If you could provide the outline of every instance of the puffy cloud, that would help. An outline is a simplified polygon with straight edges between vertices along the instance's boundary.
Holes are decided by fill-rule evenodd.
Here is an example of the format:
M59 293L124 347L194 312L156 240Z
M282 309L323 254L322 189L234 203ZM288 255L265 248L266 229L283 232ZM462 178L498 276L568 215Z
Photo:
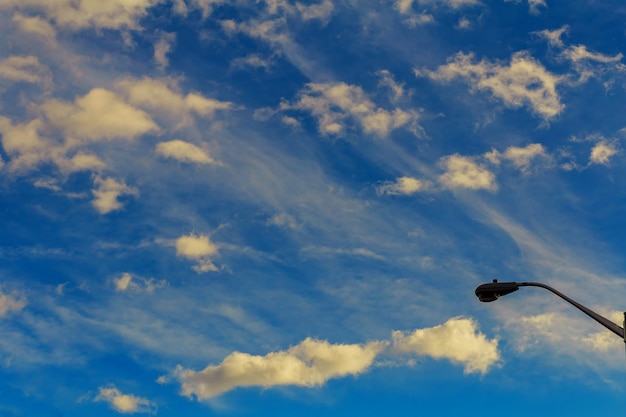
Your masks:
M217 110L227 110L233 108L232 103L205 97L196 93L181 94L175 81L168 79L156 79L145 77L141 79L127 78L117 81L116 86L127 98L130 103L140 107L158 111L165 116L177 119L181 125L190 123L192 113L205 117L212 118Z
M0 61L0 78L7 79L16 82L41 83L47 81L48 71L46 67L40 63L37 57L33 56L28 56L14 55Z
M418 76L425 75L436 81L447 82L459 77L468 80L474 89L488 91L495 97L503 101L507 106L514 107L528 106L536 113L546 120L553 118L561 112L564 108L556 89L557 84L562 81L562 77L554 75L545 69L540 63L524 52L518 52L513 55L510 64L506 66L484 60L473 64L474 55L460 52L449 59L448 63L439 67L436 71L422 70L416 69L414 73Z
M184 162L203 164L214 164L216 162L210 155L200 148L190 143L180 140L174 140L160 143L156 146L156 153L165 157L172 158Z
M42 161L47 160L52 156L50 152L54 145L46 139L40 136L40 131L43 127L43 121L36 119L24 124L13 124L8 118L0 116L0 132L2 135L2 146L10 158L9 169L14 171L18 171L32 168Z
M92 204L100 214L106 214L112 211L120 209L123 204L117 199L123 195L137 195L138 191L136 188L127 186L123 181L119 182L112 178L108 178L104 179L97 175L94 180L94 184L98 187L92 191L94 198Z
M56 31L52 25L48 21L36 16L25 16L19 13L15 13L13 16L12 21L18 26L21 31L37 35L48 40L54 40L56 37Z
M478 331L477 325L473 320L466 318L453 318L441 325L430 328L416 330L410 333L395 331L392 334L394 348L401 352L408 352L440 359L447 359L454 363L463 364L465 368L465 373L485 373L500 360L500 354L497 346L499 342L495 339L489 340L486 336Z
M26 300L23 298L18 298L14 296L6 294L0 289L0 318L4 317L10 312L15 312L19 311L24 308L26 304Z
M365 94L360 87L341 83L309 83L299 94L297 101L293 104L282 103L282 110L293 109L307 111L317 118L319 131L324 134L330 134L339 135L344 131L345 127L344 123L347 118L354 118L364 131L384 138L393 130L406 125L415 124L419 116L414 112L395 108L390 111L377 107Z
M483 166L478 164L471 158L456 154L441 158L440 164L445 168L446 172L438 178L445 187L454 189L459 188L497 190L497 185L495 182L495 175Z
M69 103L55 99L46 101L41 105L41 109L51 124L60 129L68 136L67 140L74 139L83 140L122 139L132 139L144 134L159 131L158 127L147 113L128 104L117 94L108 90L100 88L94 88L85 96L77 98L74 103Z
M350 375L357 375L367 370L379 353L385 349L388 343L377 341L364 344L332 344L328 342L309 338L285 351L273 352L261 357L239 352L235 352L226 357L219 365L211 365L201 371L178 368L177 375L182 385L182 394L186 396L194 395L200 400L211 398L238 387L256 386L265 387L288 385L311 387L322 385L330 379Z
M377 188L377 193L385 195L410 195L430 188L430 184L429 182L410 177L399 177L395 182L387 182Z
M615 144L610 143L603 141L598 143L592 148L590 156L590 163L595 164L608 164L611 157L618 153L618 150Z
M534 144L530 144L525 147L520 147L512 146L506 149L504 153L501 153L494 149L484 156L494 164L499 164L501 159L509 160L519 169L526 170L530 164L531 160L537 157L546 157L547 155L544 146L536 143Z
M178 238L175 243L177 256L183 257L189 259L195 260L198 264L193 268L197 273L202 273L211 271L215 272L219 270L217 268L210 259L218 253L218 246L211 241L207 235L198 235L190 234Z
M56 25L76 30L88 28L115 29L121 29L125 28L136 29L141 18L146 15L149 8L156 4L163 2L163 0L120 0L92 1L84 0L80 1L68 0L43 1L37 0L1 0L0 9L17 9L42 14L49 20L53 21Z
M94 401L103 401L108 403L111 408L120 413L154 413L158 410L156 404L147 399L128 394L123 394L114 386L107 387L100 387L98 395L95 397Z
M481 1L475 0L397 0L394 4L394 6L400 13L405 14L409 13L412 9L413 5L416 4L420 6L443 6L448 7L452 9L459 9L463 7L479 5Z

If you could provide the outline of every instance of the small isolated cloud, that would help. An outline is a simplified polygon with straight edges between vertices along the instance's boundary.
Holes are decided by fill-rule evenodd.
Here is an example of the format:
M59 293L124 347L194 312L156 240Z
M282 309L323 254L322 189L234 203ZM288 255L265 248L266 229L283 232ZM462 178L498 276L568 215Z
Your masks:
M441 325L430 328L416 330L410 333L398 331L392 332L393 346L399 352L413 353L423 356L429 356L436 359L447 359L454 363L464 365L466 373L480 373L485 374L489 369L500 361L500 356L497 339L490 340L483 334L479 332L476 322L468 318L453 318Z
M448 60L447 64L441 66L435 71L415 69L415 75L420 76L426 76L434 80L442 82L449 82L456 78L462 78L468 81L474 90L489 91L494 97L503 101L507 106L515 108L527 106L534 112L546 120L552 119L560 113L565 107L560 101L559 95L556 89L557 84L562 81L562 77L554 75L548 71L537 61L525 52L518 52L513 55L509 65L503 65L483 60L474 64L474 54L466 54L459 52Z
M113 283L117 292L131 291L152 293L155 289L164 288L168 283L164 280L157 281L153 278L147 279L131 275L130 273L123 273L121 277L113 279Z
M529 13L535 15L536 15L540 14L541 10L539 9L543 8L547 8L547 5L545 0L527 0L529 8ZM519 3L523 0L505 0L505 2L512 2Z
M594 146L591 151L590 158L590 164L608 164L611 157L618 153L618 149L616 145L605 141L601 141Z
M175 243L177 256L182 257L196 261L197 265L192 268L199 273L203 273L211 271L215 272L219 270L210 259L218 254L218 246L211 241L207 235L200 235L190 234L178 238Z
M171 79L156 79L145 77L140 79L130 78L121 79L116 83L116 87L127 99L133 105L161 113L164 117L176 120L180 126L189 124L192 120L192 113L202 117L213 118L216 112L220 110L227 110L233 107L232 103L209 98L197 93L182 94L176 81Z
M485 157L494 164L499 164L502 159L512 162L514 166L524 171L529 167L532 160L538 157L547 157L547 154L543 145L536 143L530 144L525 147L520 147L512 146L508 148L502 154L495 149L485 154Z
M182 385L181 394L189 397L194 396L199 400L209 399L239 387L259 386L267 388L275 386L291 385L309 387L320 386L330 379L363 373L370 367L374 360L387 346L388 342L375 341L364 344L330 344L329 342L309 338L285 351L272 352L264 356L251 355L246 353L236 352L229 355L219 365L211 365L199 372L180 367L175 371Z
M117 199L123 195L138 195L138 191L136 188L127 186L124 181L119 182L113 178L108 178L104 179L98 176L94 177L94 184L97 188L91 191L95 198L91 201L93 205L100 214L106 214L112 211L122 208L123 204Z
M49 77L47 67L40 63L37 57L33 56L14 55L0 61L0 77L15 82L39 83L43 83L47 81Z
M167 55L171 52L174 43L176 39L176 33L164 33L166 32L160 34L160 37L157 41L154 46L154 59L156 63L159 68L164 69L169 65L169 60Z
M392 100L396 101L403 97L405 93L404 85L396 82L389 70L379 70L376 74L381 77L379 84L379 86L387 87L391 92Z
M26 300L22 297L18 297L14 295L5 294L0 288L0 318L4 317L10 312L16 312L22 310L26 305Z
M97 402L102 401L108 403L112 409L120 413L130 414L135 413L156 413L157 409L157 405L147 399L135 396L131 394L123 394L114 386L110 386L108 387L100 387L98 395L93 400Z
M562 40L562 35L569 31L569 25L565 25L560 28L555 30L544 30L533 32L532 33L543 38L547 41L550 46L559 48L563 48L564 44Z
M400 127L416 125L418 117L417 113L413 111L406 111L400 108L388 110L378 107L371 101L360 87L343 83L309 83L299 93L299 97L293 104L285 103L281 104L281 110L288 110L292 109L310 112L317 120L320 133L325 134L339 135L343 134L346 128L346 122L350 119L357 122L364 132L385 138L392 131Z
M271 226L284 227L291 229L298 229L300 226L294 217L288 214L284 213L280 213L273 216L267 220L266 224Z
M175 159L182 162L202 164L215 164L216 162L207 152L195 145L181 140L176 139L171 141L159 143L155 149L156 153L164 157Z
M378 187L377 188L377 193L381 195L410 195L430 189L430 183L426 181L410 177L405 176L399 178L394 182L387 182Z
M354 248L350 249L342 248L337 248L322 246L307 246L302 249L300 253L310 256L320 257L337 256L356 256L374 259L383 260L384 257L366 248Z
M455 154L441 158L440 165L445 169L445 173L438 178L441 184L447 188L454 189L458 189L462 188L469 189L485 189L494 191L498 188L495 179L495 175L483 166L477 163L471 158Z
M148 113L136 108L124 101L117 93L101 88L94 88L85 96L77 98L73 104L54 99L46 101L41 105L41 109L50 123L64 132L69 143L78 140L128 139L133 139L141 135L152 132L158 132L159 129Z

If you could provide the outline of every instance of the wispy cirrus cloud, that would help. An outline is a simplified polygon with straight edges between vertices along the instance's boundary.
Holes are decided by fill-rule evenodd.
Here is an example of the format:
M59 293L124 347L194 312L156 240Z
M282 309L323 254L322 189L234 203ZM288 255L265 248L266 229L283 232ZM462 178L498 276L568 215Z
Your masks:
M23 309L26 305L26 299L23 297L19 297L15 294L8 294L3 292L0 287L0 318L5 317L8 313L13 312L17 312Z

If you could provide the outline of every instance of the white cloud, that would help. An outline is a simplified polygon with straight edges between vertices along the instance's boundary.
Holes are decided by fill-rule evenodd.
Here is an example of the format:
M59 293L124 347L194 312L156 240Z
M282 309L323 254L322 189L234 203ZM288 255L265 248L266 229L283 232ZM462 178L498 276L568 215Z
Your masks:
M441 325L430 328L416 330L410 333L395 331L392 334L394 348L401 352L408 352L440 359L447 359L454 363L463 364L465 368L465 373L485 373L500 361L500 356L497 339L488 340L484 334L478 331L477 324L469 318L454 318Z
M284 227L292 229L298 229L300 226L294 217L288 214L284 213L280 213L275 215L268 219L267 224L270 225L280 227Z
M6 294L0 289L0 318L4 317L10 312L16 312L22 310L26 304L26 300L23 298L18 298L14 296Z
M548 120L558 115L565 107L561 102L556 88L557 84L562 81L562 77L554 75L545 69L540 63L524 52L518 52L513 55L510 64L506 66L484 60L473 64L474 55L460 52L450 58L448 63L439 67L436 71L422 70L416 69L414 73L418 76L425 75L436 81L449 82L458 77L466 79L474 89L488 91L495 97L503 101L507 106L514 107L529 106L533 112Z
M167 287L167 282L163 280L158 281L153 278L147 279L131 275L130 273L123 273L121 277L113 279L113 283L117 292L134 291L152 293L155 289Z
M319 131L324 134L341 135L345 129L345 121L349 118L355 119L364 131L384 138L393 130L406 125L416 124L418 117L417 113L396 108L390 111L377 107L366 95L360 87L341 83L309 83L299 94L298 100L294 104L283 103L281 110L295 109L307 111L317 118Z
M176 373L182 385L182 394L190 397L194 395L200 400L211 398L236 388L252 386L269 387L287 385L311 387L323 385L328 379L363 373L370 367L377 355L385 349L388 343L377 341L364 344L332 344L328 342L309 338L285 351L273 352L261 357L239 352L235 352L226 357L219 365L211 365L199 372L178 367Z
M37 16L25 16L19 13L15 13L12 18L12 21L17 24L20 30L24 32L37 35L49 41L54 41L56 38L56 31L52 25L47 21Z
M377 193L385 195L411 195L421 191L424 191L430 188L430 183L426 181L404 176L399 178L394 182L387 182L377 188Z
M77 98L73 104L54 99L44 102L40 107L50 123L64 132L69 143L75 140L128 139L132 139L144 134L159 131L158 127L147 113L128 104L117 94L108 90L100 88L94 88L85 96Z
M120 413L156 413L157 409L157 405L147 399L135 396L131 394L123 394L114 386L109 386L107 387L100 387L98 395L95 397L94 401L103 401L109 404L111 408Z
M177 256L182 257L196 261L197 265L193 268L196 272L201 273L212 271L214 272L218 271L217 267L213 264L211 258L218 254L218 246L211 241L207 235L198 235L190 234L178 238L175 243Z
M158 68L165 69L169 64L169 60L167 56L171 51L174 43L176 39L176 33L161 33L160 37L154 46L154 59L157 64Z
M131 104L144 108L161 112L164 116L177 119L180 125L185 125L191 122L191 113L204 117L213 118L216 111L232 109L232 103L205 97L197 93L181 94L176 81L169 79L156 79L145 77L141 79L127 78L119 80L115 86L125 95Z
M528 1L529 9L529 13L535 15L541 14L540 13L540 7L547 8L547 4L546 4L545 0L526 0ZM505 0L505 2L512 2L519 3L522 1L520 0Z
M322 246L307 246L302 249L301 253L311 256L357 256L380 260L384 259L384 257L368 249L364 248L354 248L350 249L342 248L337 248Z
M0 78L7 79L16 82L43 83L47 81L48 75L48 69L40 63L37 57L33 56L28 56L14 55L0 61Z
M215 164L216 162L209 154L197 146L179 139L160 143L156 147L156 153L165 157L172 158L182 162L202 164Z
M618 149L616 145L608 142L603 141L598 143L592 148L590 156L590 163L595 164L608 164L611 157L618 153Z
M122 203L117 199L123 195L137 195L138 191L136 188L127 186L123 181L119 182L113 178L108 178L104 179L97 175L94 179L94 184L97 188L91 191L94 196L92 204L100 214L106 214L112 211L122 208Z
M0 4L0 9L24 10L31 12L42 14L49 20L60 26L76 30L88 28L115 29L138 29L139 20L146 15L149 8L156 4L163 2L163 0L123 0L89 1L59 0L51 1L31 0L2 0Z
M495 175L483 166L478 164L471 158L456 154L441 158L440 164L447 171L439 177L439 180L445 187L453 189L457 188L478 189L485 189L494 191L498 188L495 182Z

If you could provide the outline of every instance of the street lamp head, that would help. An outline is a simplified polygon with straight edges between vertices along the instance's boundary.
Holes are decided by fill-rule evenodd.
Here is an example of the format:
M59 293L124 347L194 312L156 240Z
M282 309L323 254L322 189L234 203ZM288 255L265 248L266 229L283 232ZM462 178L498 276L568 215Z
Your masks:
M501 296L509 294L518 290L519 288L519 284L515 282L503 282L501 283L494 279L492 283L483 284L477 287L475 293L479 300L483 302L491 302L496 300Z

